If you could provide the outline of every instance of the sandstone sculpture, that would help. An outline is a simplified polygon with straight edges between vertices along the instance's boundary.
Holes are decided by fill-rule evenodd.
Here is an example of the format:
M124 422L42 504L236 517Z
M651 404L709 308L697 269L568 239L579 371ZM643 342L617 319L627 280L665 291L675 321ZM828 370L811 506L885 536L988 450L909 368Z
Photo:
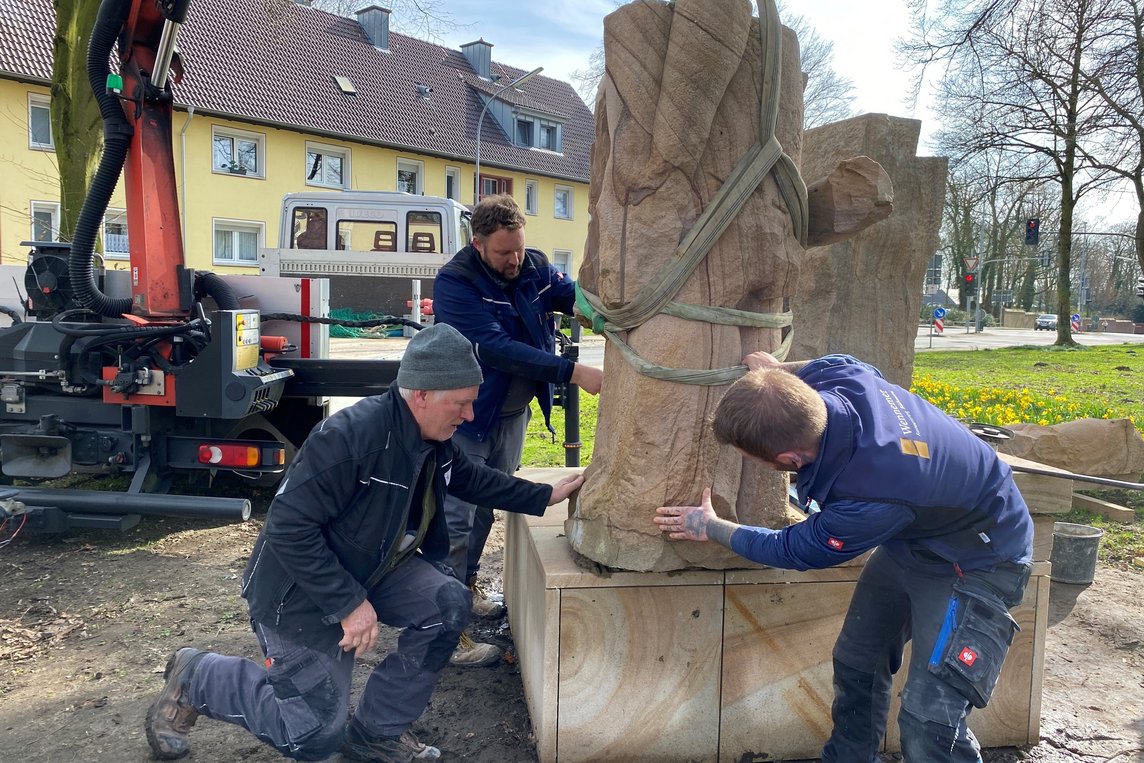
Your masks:
M773 0L760 3L761 20L753 20L747 0L636 0L605 19L605 73L596 108L597 135L593 153L589 236L579 280L583 309L598 327L610 327L593 462L566 531L575 551L601 564L632 570L668 570L694 566L720 568L744 563L715 544L665 543L650 519L657 505L698 502L703 487L711 484L717 512L749 524L775 526L786 524L785 477L746 461L715 441L707 421L744 355L759 349L784 354L783 328L790 325L789 300L794 296L806 240L823 241L850 234L890 212L889 182L874 162L853 162L819 185L822 203L810 208L797 166L801 145L802 98L797 40L779 25ZM702 242L710 244L702 256L692 257ZM711 306L725 309L716 315L704 310Z
M1014 433L1014 438L1001 444L998 451L1076 473L1134 482L1139 481L1144 473L1144 441L1130 419L1082 419L1045 426L1033 424L1013 424L1006 427Z
M944 201L947 159L915 156L922 123L916 120L877 114L868 114L806 131L804 138L803 176L814 177L827 172L841 160L858 154L876 161L888 174L894 186L894 216L848 239L828 247L810 250L802 264L796 298L791 302L794 315L792 357L807 358L837 352L855 355L878 367L891 382L908 387L912 377L914 349L925 272L937 247Z

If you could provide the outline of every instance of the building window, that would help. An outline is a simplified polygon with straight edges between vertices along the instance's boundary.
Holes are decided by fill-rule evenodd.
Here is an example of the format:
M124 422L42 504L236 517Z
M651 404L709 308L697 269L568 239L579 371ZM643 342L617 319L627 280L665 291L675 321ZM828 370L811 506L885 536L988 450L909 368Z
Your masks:
M214 219L214 250L213 255L215 264L246 265L257 265L259 248L264 228L263 223Z
M555 196L554 217L561 219L573 219L573 189L570 187L557 185L555 188Z
M212 170L217 173L257 177L265 177L265 135L232 130L215 126L212 131Z
M29 131L29 148L36 150L54 150L54 142L52 132L50 110L50 99L46 96L33 93L29 93L29 115L28 119Z
M516 144L519 146L531 147L535 145L534 140L534 129L535 125L533 120L516 117Z
M31 202L31 237L33 241L53 242L59 240L60 204L53 202Z
M570 272L572 259L572 252L568 250L553 249L552 265L567 276Z
M525 199L525 213L531 215L538 215L538 183L534 180L526 180Z
M305 181L307 185L341 189L349 189L350 165L350 150L308 142L306 146L306 177Z
M540 122L538 148L556 152L561 152L561 131L559 123L543 120Z
M480 177L480 182L481 198L488 196L499 194L512 194L512 182L511 178L500 177L487 175L482 173Z
M396 187L399 191L420 196L423 192L423 183L424 163L419 161L404 159L397 159L397 180Z
M326 209L315 207L296 207L293 212L293 219L291 241L291 248L324 250L329 248L327 235L328 227L328 213Z
M453 167L446 167L445 174L445 197L460 202L460 169Z
M129 257L129 249L127 219L127 214L125 210L118 210L108 209L104 217L103 234L103 249L105 257L115 259L124 259Z

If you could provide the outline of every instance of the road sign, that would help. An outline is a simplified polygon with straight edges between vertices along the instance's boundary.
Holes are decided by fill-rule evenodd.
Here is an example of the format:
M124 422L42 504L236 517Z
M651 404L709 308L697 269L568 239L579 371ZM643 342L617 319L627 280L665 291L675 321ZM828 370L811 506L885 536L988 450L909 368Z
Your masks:
M943 319L946 315L946 310L941 307L936 307L933 311L933 317L936 319Z
M943 334L944 328L944 323L942 318L937 318L935 317L933 326L936 333L939 334Z
M1081 331L1081 319L1080 315L1074 313L1071 317L1070 323L1072 331L1077 332Z
M1079 313L1073 313L1070 318L1072 322L1078 322L1082 319Z
M962 260L967 271L976 271L979 263L980 259L979 257L966 257Z

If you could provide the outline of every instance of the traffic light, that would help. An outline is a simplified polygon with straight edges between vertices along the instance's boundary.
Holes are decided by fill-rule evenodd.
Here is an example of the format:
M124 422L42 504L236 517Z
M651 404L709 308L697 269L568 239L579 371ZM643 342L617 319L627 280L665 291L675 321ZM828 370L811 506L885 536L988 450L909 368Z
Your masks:
M1136 282L1135 293L1137 297L1144 298L1144 277L1138 277Z
M963 277L963 285L962 290L967 297L975 294L977 284L976 273L972 272L968 272Z
M1036 246L1039 242L1039 219L1034 218L1027 220L1025 235L1025 244L1031 246Z

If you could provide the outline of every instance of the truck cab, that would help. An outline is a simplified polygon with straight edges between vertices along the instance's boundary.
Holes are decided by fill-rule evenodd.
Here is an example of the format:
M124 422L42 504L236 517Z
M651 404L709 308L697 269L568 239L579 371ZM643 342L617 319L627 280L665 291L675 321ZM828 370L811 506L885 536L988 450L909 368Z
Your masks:
M362 313L403 315L413 294L432 297L432 281L440 267L471 240L470 212L458 202L445 198L386 191L353 191L345 192L306 192L285 195L280 218L278 247L261 251L260 264L263 275L329 278L331 309Z

